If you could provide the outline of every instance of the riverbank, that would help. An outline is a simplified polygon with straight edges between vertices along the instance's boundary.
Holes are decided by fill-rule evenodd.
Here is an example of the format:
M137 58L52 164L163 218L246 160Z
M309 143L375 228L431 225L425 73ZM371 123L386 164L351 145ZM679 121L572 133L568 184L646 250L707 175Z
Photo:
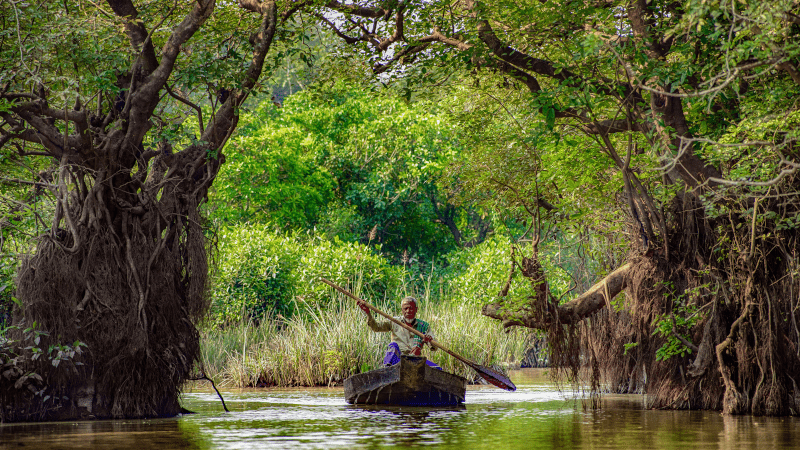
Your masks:
M319 309L287 319L263 321L259 324L245 322L223 328L210 327L201 331L201 356L206 376L223 386L236 387L275 386L328 386L340 384L347 377L379 367L390 338L388 333L374 333L367 327L365 315L351 301L342 300L325 309ZM432 324L435 339L454 351L482 365L499 366L518 363L522 358L525 348L525 334L519 331L506 333L500 323L482 316L477 309L449 302L435 303L421 302L418 316ZM473 371L443 352L432 352L426 348L425 355L448 371L472 380L476 377ZM391 314L398 315L399 311L386 310Z

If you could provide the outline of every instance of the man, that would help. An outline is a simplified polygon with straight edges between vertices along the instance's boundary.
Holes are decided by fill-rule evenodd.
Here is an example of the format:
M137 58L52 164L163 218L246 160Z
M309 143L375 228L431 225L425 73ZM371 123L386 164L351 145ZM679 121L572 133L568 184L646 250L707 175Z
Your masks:
M359 307L364 311L368 318L368 325L374 332L392 332L392 339L384 359L384 365L389 366L399 363L401 355L409 355L420 356L422 347L433 339L430 333L430 325L426 322L416 318L417 304L414 297L405 297L401 302L402 317L397 319L423 334L424 339L393 322L388 321L377 323L369 308L362 302L358 302ZM428 360L427 365L440 369L440 367ZM431 350L436 351L435 347L431 346Z

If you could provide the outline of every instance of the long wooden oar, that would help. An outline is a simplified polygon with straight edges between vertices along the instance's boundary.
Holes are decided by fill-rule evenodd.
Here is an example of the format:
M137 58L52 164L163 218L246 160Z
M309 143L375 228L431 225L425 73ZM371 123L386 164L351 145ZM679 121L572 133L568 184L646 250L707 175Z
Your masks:
M510 391L515 391L516 387L508 378L497 371L480 365L461 356L432 339L429 344L440 349L473 369L483 378L488 382L500 388ZM424 334L378 309L345 289L326 279L321 278L321 281L327 284L343 294L365 305L371 310L411 332L419 337L424 338Z

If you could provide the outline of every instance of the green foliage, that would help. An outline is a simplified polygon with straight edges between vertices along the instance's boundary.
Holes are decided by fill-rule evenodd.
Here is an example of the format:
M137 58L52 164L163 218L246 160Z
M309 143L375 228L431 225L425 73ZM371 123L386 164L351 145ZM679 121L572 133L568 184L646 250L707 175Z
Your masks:
M459 124L459 138L470 151L461 155L458 175L463 182L462 201L479 204L503 220L529 224L537 210L535 199L541 198L556 208L550 211L539 209L545 227L550 226L554 235L573 244L583 239L589 248L588 235L622 236L624 224L620 219L618 197L623 189L623 181L612 160L598 145L595 139L569 127L551 127L542 122L528 94L520 88L506 87L502 77L482 73L479 86L459 87L450 91L440 104L451 112L452 122ZM607 253L623 255L627 243L618 239L609 239L599 246ZM654 167L658 162L646 155L634 155L633 165L637 167ZM628 145L622 138L610 136L612 143ZM646 183L655 173L644 172L643 179ZM644 139L640 140L634 144L645 146Z
M52 369L56 368L64 362L72 365L72 370L83 364L80 359L86 344L80 341L66 344L57 342L49 338L49 333L40 329L36 321L26 328L24 320L20 320L18 324L11 326L0 326L0 377L4 378L8 386L13 385L15 389L29 391L25 394L38 396L42 403L46 402L51 396L45 395L46 387L43 382ZM30 370L32 361L36 370Z
M446 270L449 291L452 298L456 301L476 308L485 303L495 300L506 281L511 265L511 240L506 237L494 236L480 245L451 253L447 257L449 264ZM520 297L520 301L524 301L524 297L530 293L530 289L523 277L517 275L512 281L512 287L509 292L513 295Z
M477 246L458 250L446 255L447 266L440 271L441 282L446 283L449 297L459 302L477 308L486 303L497 301L499 292L506 285L511 267L513 245L518 249L515 258L518 264L523 253L529 252L529 248L511 238L505 233L498 233ZM544 269L550 293L556 298L565 301L570 299L566 294L577 289L586 288L595 282L597 278L602 276L602 271L598 264L586 263L578 253L581 247L580 238L564 235L556 235L539 245L538 260ZM529 279L523 278L518 267L509 287L508 296L502 300L510 305L524 306L530 303L529 296L533 294Z
M272 106L267 106L240 128L240 136L228 144L226 151L228 155L226 164L217 179L209 199L209 208L212 212L211 217L224 223L251 222L280 224L282 230L311 228L319 220L318 213L333 197L334 179L325 167L320 167L316 157L305 142L307 133L296 127L285 127L271 122L275 113Z
M16 272L16 261L8 255L0 255L0 330L4 330L5 326L10 325L11 319L11 314L14 303L14 298L13 296L15 289L14 277Z
M337 240L329 241L313 235L299 233L284 235L275 232L268 226L242 226L226 227L219 231L219 262L211 284L211 323L228 324L250 319L260 320L282 316L289 317L297 312L307 312L311 309L325 306L328 299L326 286L318 280L322 276L341 285L358 287L358 291L368 298L384 298L394 293L401 278L399 269L392 266L383 258L364 245Z
M209 197L209 210L213 220L224 223L245 222L270 223L280 230L315 230L317 234L349 241L369 241L369 232L374 229L376 234L372 242L381 244L384 252L398 256L405 251L430 257L454 249L454 237L440 224L434 208L447 205L443 186L453 181L445 173L446 166L461 150L452 133L453 127L427 103L409 104L384 92L370 92L359 87L340 83L330 88L315 86L288 97L280 108L270 103L264 103L242 119L239 137L232 140L226 149L227 162L217 179ZM463 216L468 212L462 208L459 213Z
M673 312L657 316L653 321L652 325L654 329L652 333L666 339L665 343L657 350L655 356L657 361L662 361L676 356L683 357L687 354L691 354L692 350L683 342L691 342L691 337L684 334L693 328L703 317L697 306L697 302L689 300L708 287L707 285L697 287L680 294L676 292L671 282L662 283L666 290L663 295L674 305Z

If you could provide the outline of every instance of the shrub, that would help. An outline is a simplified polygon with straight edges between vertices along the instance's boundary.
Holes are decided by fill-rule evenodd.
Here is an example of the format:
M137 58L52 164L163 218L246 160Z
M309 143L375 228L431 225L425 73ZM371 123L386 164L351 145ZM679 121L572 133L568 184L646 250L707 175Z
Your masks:
M506 282L510 268L511 240L505 236L495 235L479 245L452 252L447 255L449 265L443 273L450 292L450 296L454 301L475 307L495 300L500 290ZM513 294L529 292L527 281L519 275L512 280L512 287L509 292Z
M318 280L322 276L340 284L352 287L370 298L383 298L394 293L401 278L399 269L393 267L383 258L362 244L343 242L337 239L332 242L310 234L285 235L274 232L269 225L224 227L219 233L219 257L217 267L212 277L210 322L214 325L229 324L247 320L259 321L268 318L289 317L300 311L307 311L326 306L328 300L327 287Z

